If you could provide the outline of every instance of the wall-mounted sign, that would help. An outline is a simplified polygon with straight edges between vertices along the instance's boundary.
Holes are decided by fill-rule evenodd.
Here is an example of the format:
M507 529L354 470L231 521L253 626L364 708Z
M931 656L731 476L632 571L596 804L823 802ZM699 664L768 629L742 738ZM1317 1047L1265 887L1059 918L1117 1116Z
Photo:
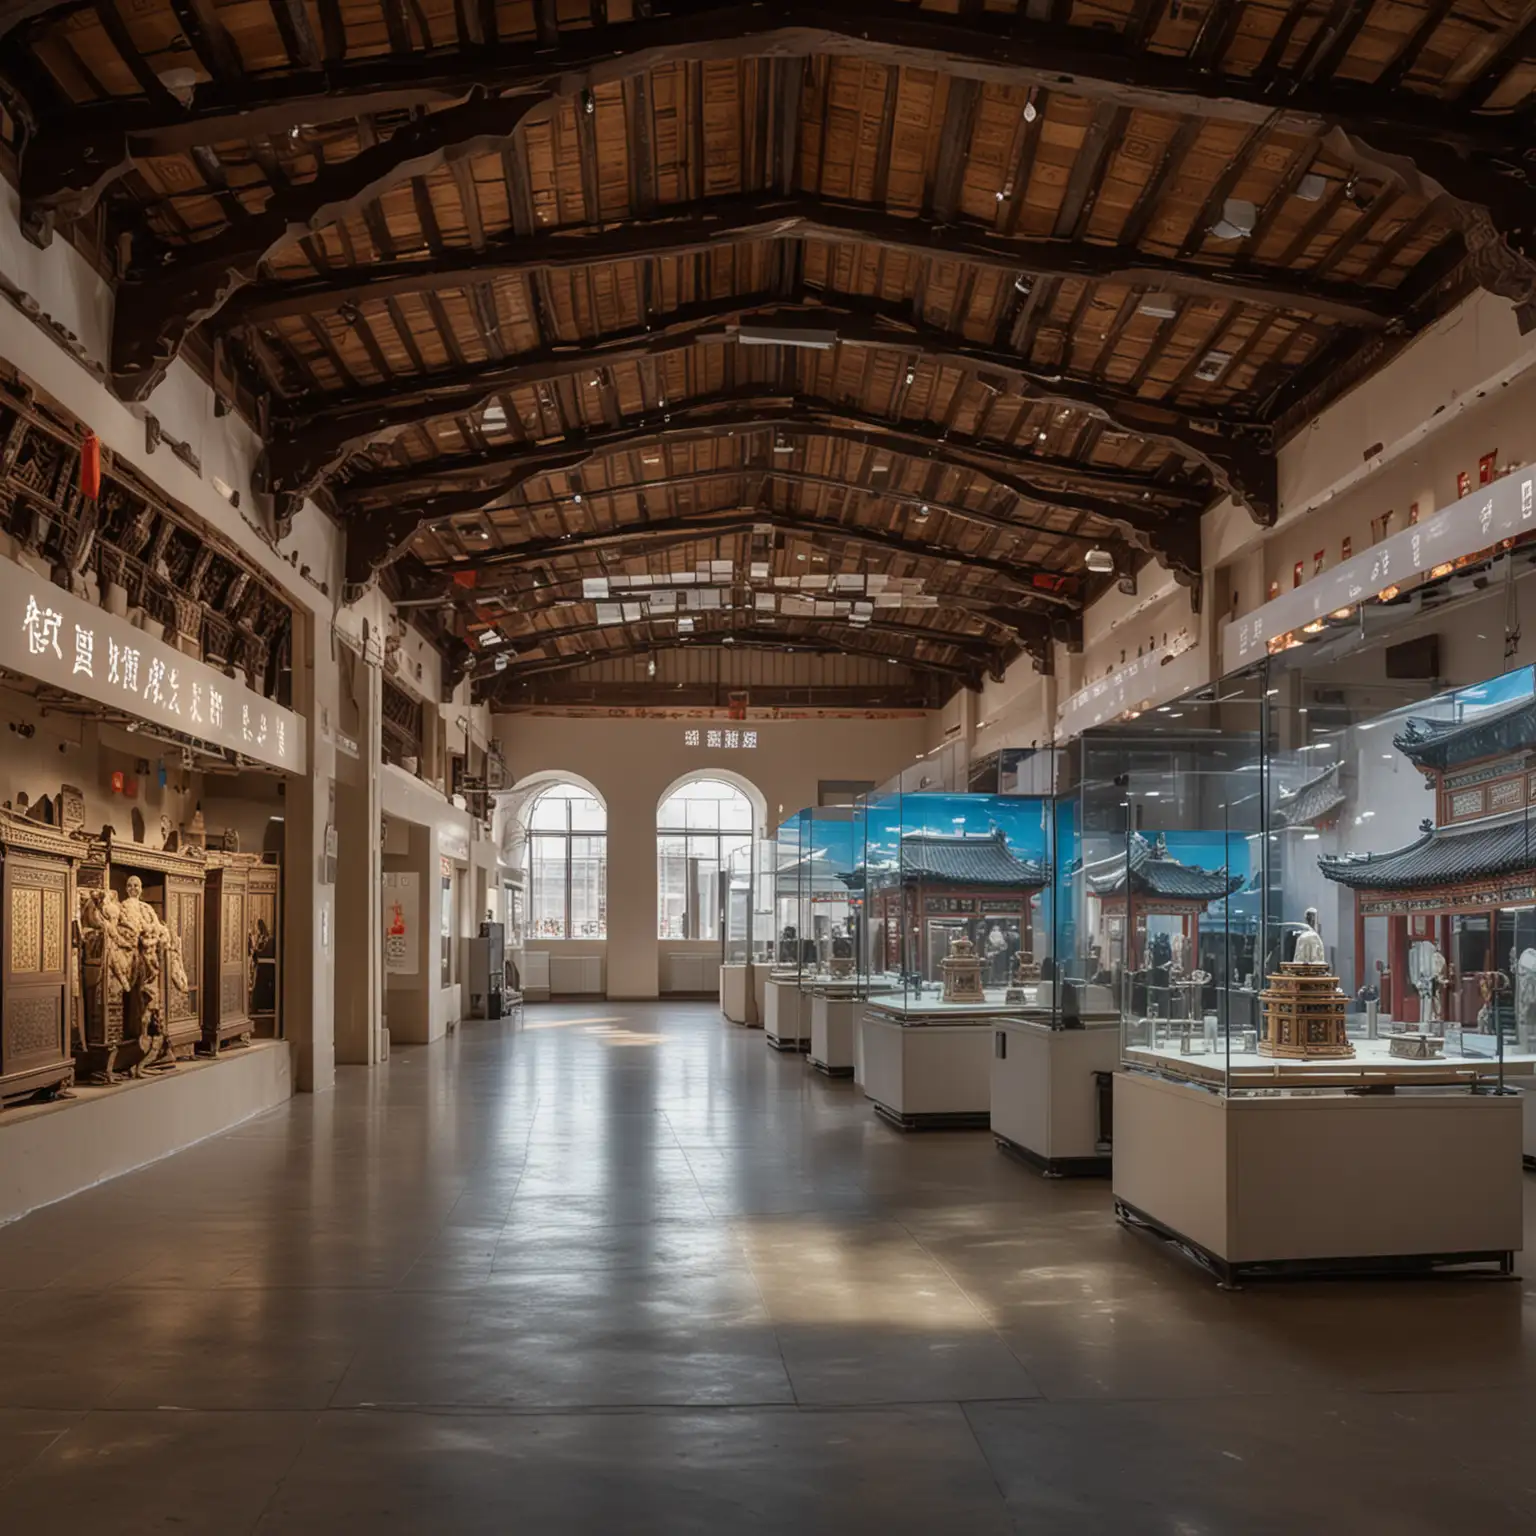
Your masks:
M688 728L684 733L684 747L726 750L752 750L758 747L758 734L757 730L709 729Z
M0 557L0 662L0 666L120 711L279 768L300 771L305 765L304 720L218 671L132 626L129 622L40 579L33 571Z
M389 974L415 976L418 972L419 875L414 872L385 872L382 877L385 969Z
M1528 468L1500 479L1434 514L1404 528L1296 590L1281 593L1255 611L1225 625L1222 634L1222 667L1228 673L1265 656L1271 641L1412 580L1449 570L1456 561L1488 549L1504 540L1536 533L1536 474Z
M1132 709L1145 709L1177 697L1203 682L1197 646L1190 638L1178 638L1168 646L1157 646L1072 695L1058 710L1057 741L1069 740Z

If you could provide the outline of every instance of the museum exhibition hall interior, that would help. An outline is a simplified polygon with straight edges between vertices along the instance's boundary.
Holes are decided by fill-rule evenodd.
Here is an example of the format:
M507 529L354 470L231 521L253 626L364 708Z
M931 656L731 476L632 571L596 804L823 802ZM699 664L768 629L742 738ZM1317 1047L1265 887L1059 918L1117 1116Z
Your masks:
M1535 1529L1536 1277L1522 1234L1536 1195L1536 0L764 0L0 0L0 1530L9 1536L827 1533L1089 1536L1492 1536Z

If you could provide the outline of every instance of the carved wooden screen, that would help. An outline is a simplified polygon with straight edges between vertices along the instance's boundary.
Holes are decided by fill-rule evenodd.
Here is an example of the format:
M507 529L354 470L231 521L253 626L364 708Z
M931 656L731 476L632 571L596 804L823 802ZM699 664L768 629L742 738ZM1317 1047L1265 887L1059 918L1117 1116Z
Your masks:
M281 1035L278 1023L280 1004L280 867L264 863L251 869L249 876L247 914L251 961L249 1011L252 1022L261 1034L273 1037Z
M73 871L68 861L6 848L0 850L3 861L4 950L3 961L4 987L0 1018L0 1080L13 1079L70 1062L71 954L69 914L73 903Z
M248 1008L249 978L247 869L240 865L210 868L207 879L205 920L206 990L203 1004L204 1046L215 1050L222 1041L251 1033Z

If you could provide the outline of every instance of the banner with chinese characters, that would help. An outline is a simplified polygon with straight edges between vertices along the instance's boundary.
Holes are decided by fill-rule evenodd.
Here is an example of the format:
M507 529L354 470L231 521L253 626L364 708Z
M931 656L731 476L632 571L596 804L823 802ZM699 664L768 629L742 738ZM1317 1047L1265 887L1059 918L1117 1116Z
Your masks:
M1256 610L1226 624L1222 631L1222 666L1230 672L1268 655L1270 644L1314 622L1422 578L1449 574L1457 561L1489 549L1506 539L1515 539L1536 532L1536 475L1524 468L1476 490L1436 514L1408 526L1291 591L1281 593Z
M303 718L116 616L45 581L29 569L0 556L0 666L46 684L281 769L303 771L306 765Z
M690 728L684 730L684 745L688 748L703 748L711 750L754 750L758 744L758 731L752 730L713 728Z

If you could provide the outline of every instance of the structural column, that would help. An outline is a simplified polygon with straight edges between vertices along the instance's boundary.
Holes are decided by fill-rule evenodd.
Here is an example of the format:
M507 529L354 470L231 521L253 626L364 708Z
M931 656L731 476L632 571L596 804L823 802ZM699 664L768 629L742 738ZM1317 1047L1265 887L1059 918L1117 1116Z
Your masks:
M341 686L338 712L336 821L338 836L336 903L337 953L347 958L338 971L335 995L337 1061L368 1066L380 1060L382 1041L382 849L380 779L382 755L382 678L380 668L348 650L341 658Z
M293 1053L295 1081L300 1092L325 1092L334 1086L335 1050L334 987L334 890L328 882L324 845L334 801L335 747L322 727L335 692L335 665L329 654L317 656L315 616L296 613L294 627L293 704L306 720L306 772L285 780L283 915L283 1025Z

